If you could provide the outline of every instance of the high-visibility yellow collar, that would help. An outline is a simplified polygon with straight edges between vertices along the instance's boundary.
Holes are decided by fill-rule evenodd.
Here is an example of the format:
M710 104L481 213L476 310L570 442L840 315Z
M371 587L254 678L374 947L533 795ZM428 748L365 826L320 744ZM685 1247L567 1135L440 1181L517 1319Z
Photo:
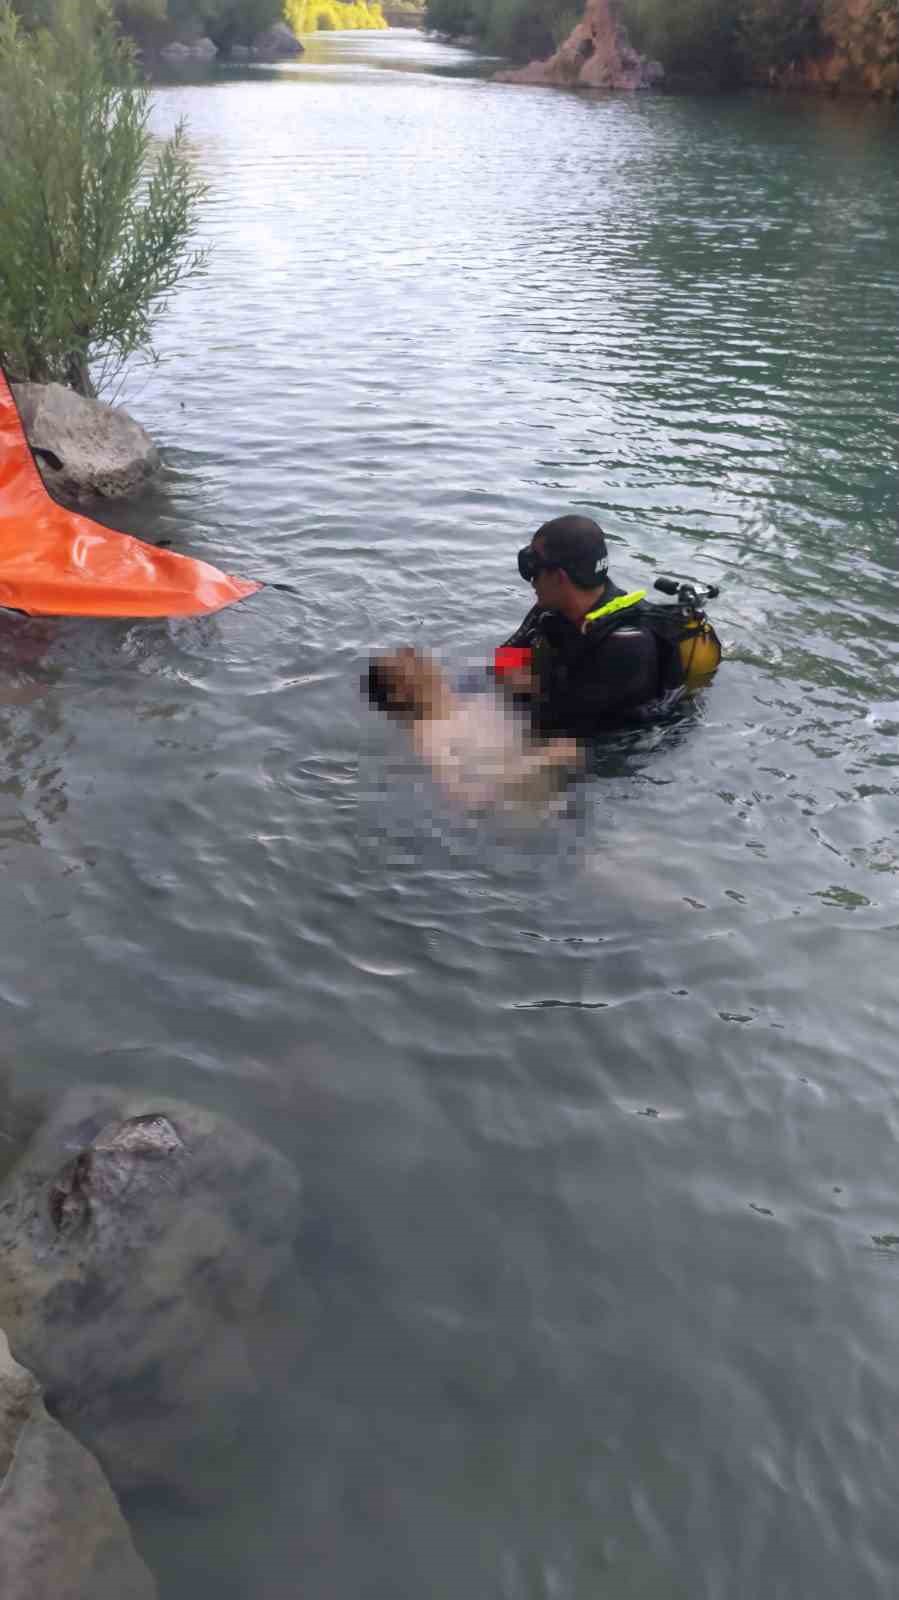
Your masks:
M601 618L608 616L616 612L633 606L645 598L647 590L639 590L618 596L600 607L586 614L582 622L582 629Z

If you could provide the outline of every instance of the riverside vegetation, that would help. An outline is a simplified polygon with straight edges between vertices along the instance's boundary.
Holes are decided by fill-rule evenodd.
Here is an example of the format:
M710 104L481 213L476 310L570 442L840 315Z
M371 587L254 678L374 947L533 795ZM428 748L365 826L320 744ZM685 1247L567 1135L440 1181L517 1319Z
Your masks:
M57 0L47 26L25 27L5 0L0 5L0 121L5 154L0 170L0 358L10 378L41 383L58 381L88 396L109 385L129 357L153 358L152 325L176 285L205 271L205 253L191 247L206 186L195 176L182 123L168 141L157 143L149 132L150 91L139 80L133 43L120 32L106 0Z
M121 29L140 49L152 54L174 38L208 36L221 52L226 53L236 44L249 44L255 36L283 17L283 0L110 0L109 12ZM23 24L29 30L56 25L57 0L15 0L14 8Z
M135 358L156 361L152 329L176 286L205 272L206 252L193 246L206 187L196 174L182 122L166 142L153 139L149 126L151 95L138 66L138 36L151 20L151 7L187 26L183 0L123 0L146 9L123 11L121 0L19 0L0 0L0 132L5 156L0 168L0 362L14 384L61 384L88 398L111 389L125 363ZM370 0L287 0L294 29L387 26L379 5ZM232 41L263 26L275 13L269 0L201 0L203 25Z
M111 11L124 33L142 50L152 55L174 39L195 39L202 36L211 40L225 57L236 46L246 46L277 22L286 20L296 33L341 29L382 29L388 26L378 0L208 0L206 0L111 0ZM55 0L15 0L14 9L27 29L53 24ZM401 8L413 0L396 0Z
M646 56L661 61L669 78L730 86L758 80L773 81L795 70L796 64L828 56L839 58L841 79L850 86L870 87L872 82L883 92L894 93L899 89L899 0L619 0L617 14L632 44ZM449 35L471 35L487 47L521 60L550 55L566 38L579 19L582 9L567 0L427 0L426 25Z

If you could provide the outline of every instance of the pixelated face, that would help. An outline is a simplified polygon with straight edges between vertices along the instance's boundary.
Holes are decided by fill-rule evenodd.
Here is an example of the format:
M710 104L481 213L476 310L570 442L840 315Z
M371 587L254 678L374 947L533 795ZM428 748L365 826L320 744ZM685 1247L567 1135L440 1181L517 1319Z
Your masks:
M381 667L389 687L388 711L396 715L418 717L426 716L431 709L441 680L440 670L434 662L409 646L380 658Z

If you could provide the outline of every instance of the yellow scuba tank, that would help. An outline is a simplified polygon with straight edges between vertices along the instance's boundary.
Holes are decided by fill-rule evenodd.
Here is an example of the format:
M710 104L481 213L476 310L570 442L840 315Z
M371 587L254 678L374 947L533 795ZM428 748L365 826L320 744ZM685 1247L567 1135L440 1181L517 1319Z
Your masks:
M678 642L678 650L684 675L685 686L691 691L700 688L710 681L721 661L722 648L714 629L706 618L693 618L685 622L682 636Z
M663 593L676 597L676 604L668 609L667 625L678 652L685 688L691 692L706 685L711 679L721 662L722 650L719 638L702 608L702 602L717 597L718 587L661 577L655 580L654 587Z

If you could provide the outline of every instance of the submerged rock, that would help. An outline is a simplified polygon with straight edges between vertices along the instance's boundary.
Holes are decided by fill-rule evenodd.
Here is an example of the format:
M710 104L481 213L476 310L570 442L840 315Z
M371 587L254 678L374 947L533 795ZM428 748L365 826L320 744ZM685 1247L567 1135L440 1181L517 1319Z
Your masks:
M623 29L614 18L611 0L588 0L583 17L556 53L546 61L534 61L522 68L502 71L495 75L496 81L521 84L565 87L618 89L631 91L653 87L665 75L661 63L646 60L632 48Z
M60 384L19 383L11 385L27 438L48 489L66 499L125 498L141 493L160 467L159 453L146 431L123 410L85 397Z
M136 1552L116 1500L96 1460L45 1410L41 1389L34 1377L11 1358L5 1334L0 1330L0 1595L3 1600L140 1600L156 1600L156 1585Z
M39 1133L0 1191L0 1318L16 1356L36 1373L51 1398L54 1412L96 1454L118 1492L160 1484L190 1499L216 1494L215 1462L227 1481L227 1448L236 1445L257 1393L257 1362L265 1364L262 1305L288 1264L298 1223L299 1181L288 1161L259 1138L211 1112L185 1104L95 1089L72 1091Z

